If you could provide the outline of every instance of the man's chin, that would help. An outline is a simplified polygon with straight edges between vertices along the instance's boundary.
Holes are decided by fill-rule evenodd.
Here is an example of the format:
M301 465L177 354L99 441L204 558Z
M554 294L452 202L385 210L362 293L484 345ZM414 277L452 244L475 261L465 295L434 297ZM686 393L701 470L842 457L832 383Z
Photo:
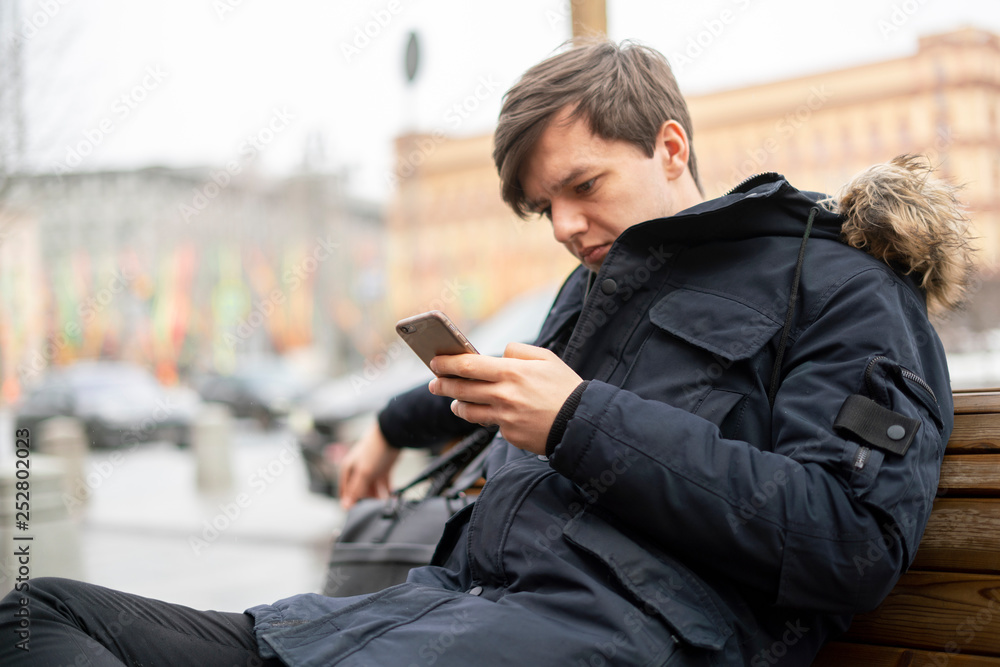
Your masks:
M599 271L601 266L603 263L603 257L597 262L585 260L576 255L575 253L571 252L575 259L577 259L583 267L595 273Z

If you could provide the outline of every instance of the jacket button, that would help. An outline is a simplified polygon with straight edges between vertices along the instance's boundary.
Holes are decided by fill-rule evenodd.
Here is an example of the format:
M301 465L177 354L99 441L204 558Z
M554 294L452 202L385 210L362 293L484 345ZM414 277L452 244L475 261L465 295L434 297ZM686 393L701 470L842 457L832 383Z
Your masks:
M549 461L549 457L545 455L539 455L538 454L537 459L542 462L547 462Z
M893 425L888 428L886 433L889 438L893 440L901 440L905 436L906 432L904 427L900 425Z
M468 590L469 595L477 596L481 595L483 591L483 587L477 585Z
M616 291L617 287L616 281L610 278L604 279L601 284L601 289L604 294L611 295Z

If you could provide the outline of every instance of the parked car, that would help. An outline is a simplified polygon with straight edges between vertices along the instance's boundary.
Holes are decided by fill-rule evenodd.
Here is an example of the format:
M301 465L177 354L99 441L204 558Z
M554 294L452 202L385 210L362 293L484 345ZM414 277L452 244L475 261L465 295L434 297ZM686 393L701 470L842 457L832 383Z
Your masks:
M264 428L270 428L287 416L294 403L302 398L315 384L289 364L276 359L248 363L229 375L207 374L196 377L193 383L203 401L225 404L235 417L256 419Z
M75 417L81 421L91 446L99 448L128 447L143 442L164 440L183 446L190 444L191 426L201 402L193 391L165 388L147 370L132 364L110 361L84 361L62 368L54 368L45 375L42 380L16 407L16 428L30 428L34 442L41 436L40 425L44 420L58 416Z
M298 439L308 471L311 492L338 497L339 464L351 446L390 398L419 384L428 382L433 376L424 364L400 341L383 355L366 363L364 367L320 385L303 399L289 418L289 422ZM465 334L480 353L500 356L509 342L529 342L534 339L555 296L555 287L549 287L520 296Z

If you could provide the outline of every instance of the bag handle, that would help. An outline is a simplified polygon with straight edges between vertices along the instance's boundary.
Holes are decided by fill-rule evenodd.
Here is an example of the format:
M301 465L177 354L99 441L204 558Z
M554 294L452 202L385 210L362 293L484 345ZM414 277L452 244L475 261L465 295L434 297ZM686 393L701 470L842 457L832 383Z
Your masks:
M478 427L473 433L463 439L445 454L432 461L425 469L409 482L391 493L395 496L400 496L408 490L426 480L431 480L431 485L425 497L440 495L452 482L492 441L498 430L496 425Z

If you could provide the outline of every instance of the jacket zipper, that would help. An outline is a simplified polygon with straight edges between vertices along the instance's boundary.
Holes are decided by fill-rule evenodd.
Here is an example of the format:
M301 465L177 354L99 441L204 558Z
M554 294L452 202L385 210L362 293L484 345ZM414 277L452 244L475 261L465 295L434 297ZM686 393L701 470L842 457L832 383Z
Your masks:
M905 369L901 369L901 373L903 377L917 384L926 390L937 404L938 402L936 396L930 386L920 377L914 373Z
M748 177L723 195L724 196L735 194L742 191L745 188L756 181L765 181L763 180L781 176L776 172L763 172Z
M918 375L904 368L900 368L900 372L903 377L923 388L932 398L936 405L938 402L936 395L930 386ZM874 393L871 376L875 365L880 361L888 359L884 356L880 355L873 358L869 363L865 372L865 381L870 393L874 395Z
M937 403L937 399L935 394L929 385L918 375L904 368L900 368L900 373L904 379L911 381L924 389L931 396L935 403ZM874 395L874 389L872 379L872 374L877 363L887 359L883 354L875 357L869 362L865 372L865 382L870 394ZM865 446L861 446L855 455L853 463L855 469L859 471L863 469L870 457L871 451L869 447Z
M869 447L865 446L860 446L854 458L853 465L856 470L861 471L864 467L870 457L871 451Z

